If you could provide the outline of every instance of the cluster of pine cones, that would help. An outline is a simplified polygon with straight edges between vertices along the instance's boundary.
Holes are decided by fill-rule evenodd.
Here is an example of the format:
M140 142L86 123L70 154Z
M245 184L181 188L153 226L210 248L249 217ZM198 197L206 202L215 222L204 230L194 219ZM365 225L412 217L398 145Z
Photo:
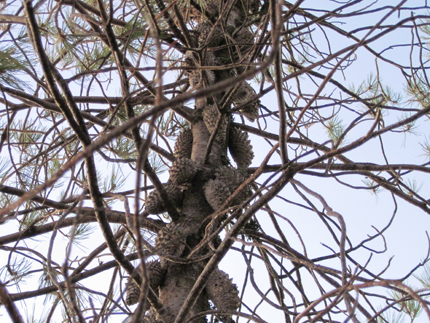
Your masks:
M217 268L209 278L205 288L205 293L212 302L215 307L222 312L227 312L236 311L240 304L240 300L238 296L238 291L236 286L225 272L224 272ZM164 275L167 273L158 260L146 263L146 270L148 271L149 279L149 287L156 292L164 280ZM128 283L126 290L126 298L125 300L127 305L133 305L138 301L140 294L140 288L134 281L130 280ZM146 321L143 323L156 322L155 313L151 311L148 304L146 310L150 310L146 317ZM230 316L221 315L220 319L226 322L230 320Z
M227 199L246 179L246 170L250 165L254 156L248 135L247 133L235 128L230 128L228 146L231 155L239 168L234 168L230 166L219 166L213 173L213 179L209 179L204 188L205 194L207 201L215 211L219 209ZM173 163L169 171L170 176L169 181L164 187L170 200L175 206L179 208L182 200L182 194L187 187L194 179L198 171L200 165L196 164L191 158L192 142L192 130L186 129L178 136L175 147L175 155L176 159ZM153 191L146 199L145 207L148 214L159 214L166 211L157 192ZM249 197L250 191L246 190L247 191L239 195L234 204L240 204Z
M251 165L254 155L247 133L233 126L231 110L231 106L240 107L240 113L253 122L257 117L260 103L253 88L245 81L234 86L219 95L196 101L196 110L201 117L207 130L218 146L222 148L223 159L220 165L204 165L193 156L193 127L183 130L177 138L174 155L175 159L169 171L170 177L164 187L170 201L180 213L185 192L195 183L197 177L204 178L203 190L205 199L215 213L234 205L239 205L250 199L252 195L250 187L242 187L229 204L225 205L227 200L243 183L247 177L247 168ZM193 31L193 42L199 47L199 51L187 51L182 65L188 78L191 91L232 78L245 71L249 51L253 48L254 36L249 27L249 17L258 9L259 0L238 1L233 5L220 0L205 1L206 15L200 15ZM195 227L186 218L176 223L173 221L160 231L156 240L156 249L160 251L160 260L148 262L146 266L150 277L149 286L156 292L165 279L167 264L162 255L179 257L185 248L184 238L195 233ZM226 312L235 312L240 304L238 290L226 273L218 269L210 277L205 288L205 293L216 309ZM159 214L166 211L158 192L154 191L145 200L145 211L149 214ZM137 302L141 290L131 279L126 287L126 304L131 305ZM235 63L240 67L227 69L215 68ZM227 156L228 150L237 167L230 166ZM154 322L150 310L146 322ZM232 319L228 316L219 318L226 322ZM221 108L218 101L224 102Z

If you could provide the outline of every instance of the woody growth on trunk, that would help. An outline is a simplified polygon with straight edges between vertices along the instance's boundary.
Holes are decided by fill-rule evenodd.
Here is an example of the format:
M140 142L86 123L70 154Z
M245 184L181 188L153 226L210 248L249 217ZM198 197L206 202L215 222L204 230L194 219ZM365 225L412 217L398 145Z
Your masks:
M233 125L233 114L238 112L253 122L257 117L260 102L255 96L255 92L248 82L244 81L215 94L196 99L195 106L189 125L178 137L175 146L175 160L169 170L170 177L164 187L170 201L179 212L180 217L171 221L157 236L155 247L160 258L147 264L150 287L158 296L163 308L157 311L151 306L144 322L173 322L204 266L207 257L219 243L219 237L213 233L222 223L233 205L239 210L249 203L252 193L249 186L237 190L247 177L247 170L254 156L248 134ZM200 7L201 12L194 10L192 19L195 26L192 31L183 33L190 48L186 51L182 66L189 81L189 92L201 89L226 80L246 71L246 66L254 60L257 50L254 44L254 36L250 28L259 3L255 1L209 1ZM218 318L223 321L231 322L231 313L238 309L240 302L237 288L226 273L218 269L211 276L189 315L193 315L210 309L210 301L219 313ZM157 192L153 191L145 201L145 214L158 214L167 211L164 203ZM128 285L126 302L131 305L138 301L140 289L131 279ZM176 23L183 27L184 18L177 10ZM235 192L236 197L226 206L225 201ZM188 260L186 264L178 263L177 259ZM229 160L228 151L233 158L235 166ZM197 322L206 322L204 315Z

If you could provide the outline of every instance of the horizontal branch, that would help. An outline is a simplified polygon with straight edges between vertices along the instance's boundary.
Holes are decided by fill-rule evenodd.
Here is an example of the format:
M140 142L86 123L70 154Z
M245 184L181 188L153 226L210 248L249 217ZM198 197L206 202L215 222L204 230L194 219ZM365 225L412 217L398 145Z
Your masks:
M7 14L0 14L0 24L5 23L21 24L25 25L26 23L26 18L22 16L18 16Z
M84 196L80 195L76 196L72 196L59 202L46 198L37 195L29 200L39 203L43 206L49 207L57 209L68 209L70 203L74 203L78 199L83 200L87 200L91 198L90 196L86 195ZM20 196L24 195L26 192L25 190L21 190L16 188L0 184L0 192L11 195ZM124 195L122 196L133 194L135 193L135 189L130 190L118 192L111 193L113 192L102 193L103 198L109 198L114 197L120 195ZM146 191L155 189L153 185L146 185L148 186L141 187L138 191ZM70 212L75 213L73 210ZM15 212L11 213L15 215Z
M102 264L94 268L81 273L75 275L71 275L68 279L70 284L73 284L79 281L93 276L99 273L118 266L118 262L115 260L113 260ZM11 300L16 301L31 298L38 296L45 295L57 291L58 287L53 285L47 287L38 289L33 291L29 291L20 293L10 294ZM139 258L137 253L134 253L126 256L126 257L130 262ZM65 282L60 282L58 285L63 288L65 288Z
M51 100L45 100L35 97L24 92L9 88L3 87L1 90L19 99L23 99L43 108L54 112L61 113L60 109L58 108L56 104L49 102ZM107 122L85 111L80 111L83 117L90 122L103 127L107 126ZM150 149L166 158L171 161L175 160L174 159L173 155L164 149L150 142ZM129 139L132 139L132 135L127 131L123 131L122 135ZM21 104L22 109L30 107L30 105L26 104ZM107 128L111 130L115 129L114 125ZM0 98L0 102L3 102L4 100ZM17 107L19 105L14 105Z
M423 165L405 164L399 164L381 165L370 163L360 163L355 163L339 164L329 163L331 164L321 163L313 165L309 168L313 169L317 169L335 171L395 171L399 171L414 170L423 172L430 173L430 168ZM265 165L263 172L275 172L280 170L283 165L280 164L276 165ZM248 173L254 173L259 167L252 167L248 169ZM298 166L303 163L297 163L297 167Z
M70 207L68 204L59 202L46 198L37 195L29 199L35 202L39 203L45 206L51 207L57 209L67 209ZM12 187L0 184L0 192L7 194L16 196L20 196L24 195L27 191L22 190Z
M93 208L81 208L79 215L76 217L67 218L60 221L56 221L42 225L35 225L31 226L25 230L0 237L0 245L14 242L44 234L52 231L55 229L59 229L77 224L97 222ZM140 218L140 223L141 227L149 230L155 232L159 231L164 225L163 221L144 218ZM106 216L109 223L115 223L126 224L126 220L125 213L123 212L109 210L105 210Z

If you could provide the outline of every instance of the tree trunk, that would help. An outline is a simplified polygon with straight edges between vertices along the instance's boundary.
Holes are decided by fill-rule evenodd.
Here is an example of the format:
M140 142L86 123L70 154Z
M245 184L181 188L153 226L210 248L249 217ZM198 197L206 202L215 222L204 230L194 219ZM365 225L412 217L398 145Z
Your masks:
M249 84L245 82L237 85L224 88L221 92L197 99L190 130L185 130L178 138L175 148L176 159L170 171L169 187L166 191L181 215L179 219L171 222L157 237L156 247L160 254L160 260L165 276L158 286L152 286L164 307L161 311L150 310L146 317L149 322L161 321L165 323L172 323L205 265L205 260L195 261L212 251L207 245L192 255L188 264L177 263L174 258L186 259L190 252L202 242L208 223L208 216L217 212L227 199L245 180L245 170L251 163L254 154L246 133L232 127L232 104L238 105L247 102L241 112L252 121L258 116L259 100L252 100L255 93ZM190 89L194 91L232 78L245 71L247 63L251 63L253 55L253 35L250 30L251 12L250 7L259 3L236 2L238 3L214 1L206 2L203 8L205 15L193 9L195 26L190 42L196 45L195 50L186 51L183 65L185 73L189 77ZM222 312L235 312L239 305L238 290L225 273L217 269L208 281L205 290L199 297L188 316L210 309L209 300L220 313L219 319L226 322L231 320L231 315L221 315ZM148 213L159 213L165 210L162 201L155 190L147 199L146 205ZM245 202L251 195L248 187L232 202L237 205ZM238 168L231 166L227 156L228 147ZM241 67L220 69L223 65L237 63ZM223 216L212 220L212 229L221 222ZM206 322L206 317L201 317L196 322ZM179 199L174 192L184 192ZM210 241L210 245L217 245L220 241Z

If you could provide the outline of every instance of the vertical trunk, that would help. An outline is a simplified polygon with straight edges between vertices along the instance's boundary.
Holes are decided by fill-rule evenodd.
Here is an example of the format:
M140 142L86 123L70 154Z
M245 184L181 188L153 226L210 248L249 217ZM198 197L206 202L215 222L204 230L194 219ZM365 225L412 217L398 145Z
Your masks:
M170 171L169 192L183 192L181 201L176 193L169 194L181 215L180 219L169 224L157 237L156 246L160 253L160 263L166 276L155 288L164 307L163 311L150 311L145 318L150 322L161 321L165 323L173 322L205 264L204 261L182 264L174 261L175 256L185 260L193 248L199 244L204 236L204 220L221 206L224 202L240 185L244 181L243 168L249 167L253 156L252 149L246 134L231 127L231 104L239 105L252 99L254 92L251 86L245 82L235 87L228 102L221 107L223 95L232 89L228 89L223 93L196 100L195 117L190 129L179 136L175 149L176 160ZM187 51L183 65L192 89L198 89L231 78L244 71L243 67L236 69L205 69L206 66L221 66L225 64L241 63L244 67L250 60L246 52L252 48L253 36L249 28L251 3L213 0L205 3L204 9L206 14L196 17L192 43L199 44L195 51ZM239 305L238 290L226 274L217 269L212 275L205 290L196 302L190 316L209 309L209 301L220 311L236 311ZM155 192L148 197L146 209L158 213L164 211L160 200ZM259 100L253 100L241 112L251 120L258 116ZM229 165L227 155L228 147L237 165L242 171ZM240 204L249 197L249 188L233 203ZM203 248L191 257L195 259L209 252L210 248ZM218 315L221 321L231 321L230 316ZM206 322L206 318L201 318L197 322ZM177 189L171 189L173 184Z

